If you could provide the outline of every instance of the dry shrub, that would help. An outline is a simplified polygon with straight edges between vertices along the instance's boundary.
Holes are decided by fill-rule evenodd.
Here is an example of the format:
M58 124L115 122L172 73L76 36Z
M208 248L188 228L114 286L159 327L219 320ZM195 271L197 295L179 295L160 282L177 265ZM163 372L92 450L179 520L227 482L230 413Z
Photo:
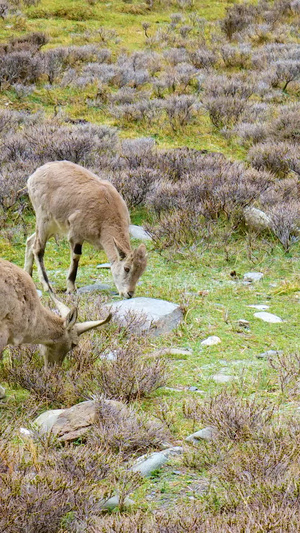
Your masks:
M65 448L56 448L48 442L35 442L31 438L20 445L16 444L12 447L8 442L0 441L1 472L0 481L0 527L9 533L29 533L44 532L55 533L60 530L61 521L68 515L82 519L91 514L97 514L98 503L103 497L106 491L104 484L102 488L100 483L116 467L116 461L111 455L107 455L104 450L96 446L75 446L71 445Z
M97 387L106 397L123 401L126 403L146 396L166 383L167 375L167 370L165 361L156 359L150 361L143 357L138 346L135 341L132 339L121 347L114 349L114 360L110 361L104 359L94 376L94 383Z
M236 4L227 8L226 11L226 16L221 20L220 24L221 30L225 33L226 37L230 40L232 39L235 33L239 32L248 26L252 21L255 16L256 12L255 7L246 3Z
M298 80L300 75L300 63L299 59L294 60L288 59L280 60L273 63L272 68L272 87L281 87L282 91L286 91L289 84L294 81Z
M300 206L299 201L295 200L288 202L279 202L268 210L268 213L271 219L271 228L276 236L284 247L285 251L289 251L291 244L296 241L299 235L300 221Z
M10 353L11 363L3 368L1 372L2 378L8 382L11 386L17 386L30 391L37 401L48 404L50 403L52 407L69 407L81 400L85 399L84 395L85 387L83 383L84 379L83 375L75 371L71 370L67 371L57 366L51 367L46 370L41 368L42 364L41 359L37 354L36 348L25 346L21 348L15 347L10 347Z
M275 174L279 178L283 178L287 176L291 170L298 169L296 150L293 145L286 142L280 142L268 141L266 142L257 144L250 149L248 153L248 159L254 168L261 170L266 170Z
M278 352L271 357L267 359L270 365L276 372L278 379L281 391L283 394L294 395L294 394L298 395L300 391L300 354L298 353L286 354Z
M108 178L122 196L129 208L138 206L144 204L148 193L153 184L157 182L159 178L159 173L155 170L142 167L139 169L127 170L111 173L113 174L108 174Z
M284 106L280 107L278 117L273 120L270 125L270 134L280 141L288 140L292 142L298 141L300 137L300 108L299 104L291 104L293 105Z
M155 142L153 138L149 137L142 137L135 139L126 139L121 142L119 153L120 162L122 167L126 167L131 170L135 169L142 166L147 168L146 160L151 160L154 148Z
M236 124L244 111L247 105L247 101L244 99L242 99L238 96L219 96L217 97L206 97L203 103L209 114L210 119L213 125L217 128L221 128L225 126L231 126Z
M126 122L138 122L142 121L147 122L151 122L158 117L161 111L162 107L160 100L156 99L148 99L144 98L134 103L127 103L115 106L111 106L110 111L111 115L117 119Z
M167 438L167 433L162 424L153 420L149 420L143 413L139 414L131 408L122 409L122 405L117 402L108 403L107 401L98 399L98 416L90 434L88 440L98 446L100 446L108 452L118 454L124 459L128 459L133 454L139 454L144 453L148 450L157 448Z
M208 68L212 67L216 64L217 60L217 58L216 53L208 48L203 46L190 53L190 58L191 62L197 69Z
M173 130L176 131L177 129L182 127L191 121L197 109L197 100L194 96L190 95L181 95L179 96L172 96L166 99L164 106L167 114L168 119Z
M266 401L259 402L257 399L244 399L225 389L221 393L202 402L196 402L184 405L184 414L189 418L200 421L204 424L213 427L217 430L218 438L222 440L227 439L234 441L243 441L253 437L258 433L268 426L273 416L274 408Z
M160 250L172 247L177 249L187 245L197 245L205 237L210 236L210 224L206 222L202 214L190 210L178 209L178 210L165 214L157 225L146 224L145 227L146 231L150 234L156 249Z
M265 140L268 134L268 130L267 126L262 122L252 123L243 122L239 124L229 132L230 136L232 134L237 135L242 144L250 147L254 144L260 143Z
M35 83L39 80L43 70L43 65L41 57L38 55L32 55L32 52L28 51L19 51L8 53L4 55L0 55L0 88L6 87L14 83L19 83L30 84Z
M226 44L220 47L220 52L225 66L230 68L233 67L244 69L251 67L252 63L252 51L251 46L246 43L240 43L236 45Z
M248 79L244 79L244 77L240 75L233 75L229 76L222 74L224 75L210 75L205 81L204 86L205 94L213 98L220 97L237 97L241 99L247 99L253 94L254 90L253 82Z
M5 52L20 51L29 50L33 53L35 53L41 49L44 45L48 43L49 39L44 32L32 32L32 33L10 39L9 43L6 45L4 47Z

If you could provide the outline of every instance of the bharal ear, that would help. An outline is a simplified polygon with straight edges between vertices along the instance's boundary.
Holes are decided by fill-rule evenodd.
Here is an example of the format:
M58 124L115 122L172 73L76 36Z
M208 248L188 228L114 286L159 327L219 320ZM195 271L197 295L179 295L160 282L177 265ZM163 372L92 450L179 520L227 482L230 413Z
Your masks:
M147 252L146 248L144 244L140 244L138 248L135 251L135 256L141 259L146 258L147 256Z
M73 308L68 314L65 318L64 323L67 330L69 330L73 328L77 320L78 312L77 308Z
M120 260L124 260L125 259L127 255L125 251L121 248L120 244L113 238L114 244Z

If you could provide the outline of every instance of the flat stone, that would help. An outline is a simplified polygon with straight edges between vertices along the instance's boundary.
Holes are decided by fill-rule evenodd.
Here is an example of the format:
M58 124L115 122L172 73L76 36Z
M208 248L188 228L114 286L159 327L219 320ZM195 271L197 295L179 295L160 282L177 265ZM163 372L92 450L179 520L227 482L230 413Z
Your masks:
M258 304L256 305L248 305L248 307L257 309L257 310L261 311L265 311L270 308L268 307L270 306L263 304Z
M202 341L201 340L201 345L206 346L210 346L215 345L221 343L221 339L217 336L211 336L206 339Z
M269 350L267 351L262 353L255 356L259 359L263 359L278 355L280 355L284 352L281 351L273 350Z
M77 293L80 294L91 293L99 291L108 291L112 293L116 294L116 290L112 289L110 285L102 283L95 283L93 284L84 286L77 289Z
M134 472L138 472L144 477L150 476L153 472L160 468L166 463L168 462L169 458L175 455L181 454L183 452L183 448L178 446L179 447L173 447L166 449L162 452L155 452L150 455L144 455L139 458L136 462L130 469Z
M213 439L216 434L216 429L210 426L208 426L188 436L185 440L189 442L198 443L199 440L203 440L210 441Z
M212 378L216 383L220 383L221 384L229 382L233 380L234 379L233 376L229 375L221 374L223 373L219 373L214 375L213 374Z
M258 281L263 277L263 273L259 272L247 272L246 274L245 272L243 279L247 282L254 282Z
M6 392L4 387L0 385L0 399L4 399L6 395Z
M181 321L183 317L183 313L179 305L164 300L142 297L139 297L111 303L106 305L113 314L113 320L124 326L130 325L132 330L136 333L148 332L155 336L165 334L173 330ZM134 322L135 318L136 324Z
M145 240L152 240L151 236L149 234L142 226L134 225L130 225L129 228L129 232L132 237L136 239Z
M255 317L260 319L264 321L265 322L272 323L276 323L283 322L283 320L279 317L271 313L265 312L259 312L254 314Z

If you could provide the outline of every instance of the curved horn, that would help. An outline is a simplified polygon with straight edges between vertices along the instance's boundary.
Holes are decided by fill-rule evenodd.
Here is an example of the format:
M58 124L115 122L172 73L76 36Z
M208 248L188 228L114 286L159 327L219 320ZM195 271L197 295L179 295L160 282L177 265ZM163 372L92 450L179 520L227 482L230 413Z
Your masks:
M76 324L76 326L77 334L80 335L87 331L88 331L104 324L110 321L112 317L112 313L108 313L110 314L103 320L93 321L89 321L81 323Z
M50 296L52 300L56 306L62 318L66 318L69 313L70 313L70 309L62 302L56 298L52 292L50 292Z

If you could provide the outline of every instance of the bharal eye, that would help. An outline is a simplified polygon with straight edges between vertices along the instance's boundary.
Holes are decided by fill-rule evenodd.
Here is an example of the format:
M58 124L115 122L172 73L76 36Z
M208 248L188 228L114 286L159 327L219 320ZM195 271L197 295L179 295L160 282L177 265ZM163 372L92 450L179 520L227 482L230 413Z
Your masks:
M129 273L130 269L129 267L124 267L125 272L128 273Z

